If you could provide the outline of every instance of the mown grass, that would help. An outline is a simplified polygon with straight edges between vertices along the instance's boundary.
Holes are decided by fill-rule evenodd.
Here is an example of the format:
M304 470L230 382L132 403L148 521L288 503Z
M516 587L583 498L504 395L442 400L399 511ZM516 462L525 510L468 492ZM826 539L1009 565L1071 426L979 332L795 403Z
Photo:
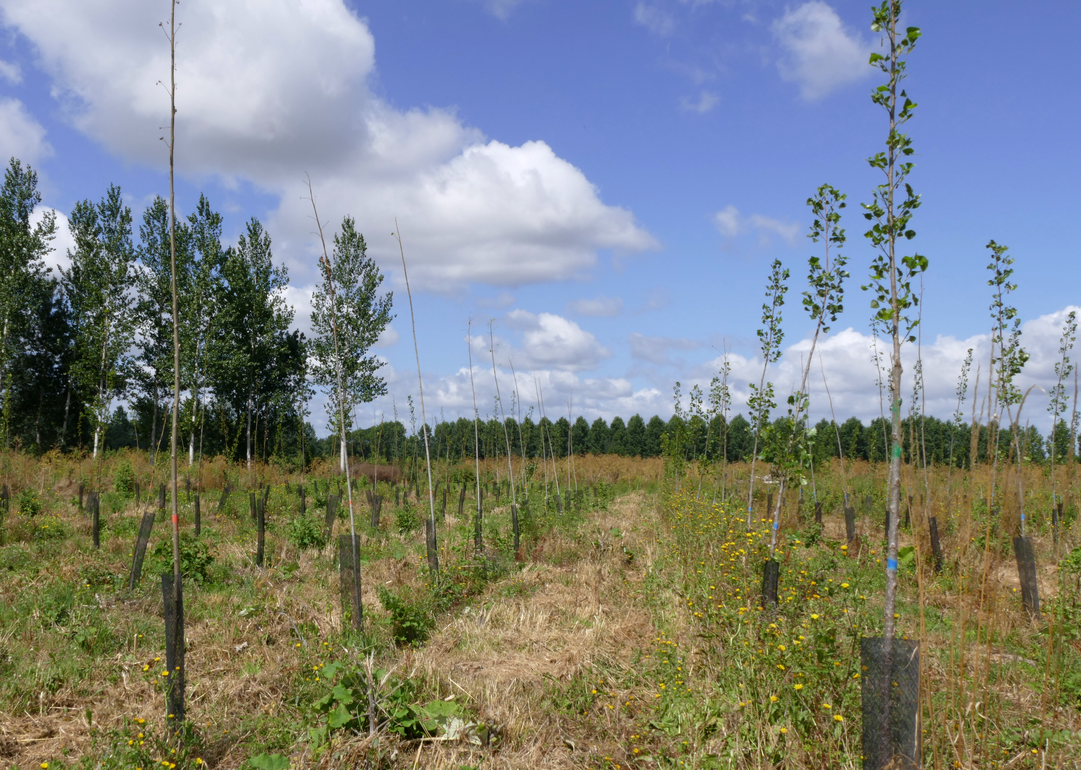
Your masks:
M11 511L0 547L0 765L18 767L243 767L364 767L851 768L860 767L860 637L881 633L881 520L861 512L856 542L844 543L838 470L819 469L816 489L827 510L824 526L812 523L810 495L787 501L780 549L781 602L763 608L759 585L768 542L766 522L745 530L742 467L732 469L729 500L714 499L712 480L662 484L659 463L644 464L639 478L625 457L576 460L584 506L545 507L541 476L522 515L523 548L513 553L508 502L485 497L485 554L475 555L469 501L462 521L453 494L440 527L440 577L428 573L421 529L426 503L385 504L381 528L362 527L364 633L342 632L335 547L318 545L327 486L308 496L313 529L297 517L296 477L278 479L269 497L267 564L256 568L254 527L242 489L216 514L217 492L204 494L202 539L186 539L188 721L181 736L164 713L160 573L170 565L166 519L156 521L142 581L133 592L126 587L140 511L122 491L105 495L102 548L91 547L89 521L75 506L71 469L26 467L42 506L35 515ZM941 477L931 488L948 558L944 572L932 573L921 511L914 511L901 543L913 548L903 567L898 628L921 643L924 765L930 767L1078 767L1081 685L1077 579L1081 566L1070 531L1060 533L1058 572L1046 522L1029 512L1042 567L1044 615L1030 622L1020 605L1010 553L975 495L946 511ZM850 498L879 491L878 468L859 467L848 472ZM191 521L191 504L183 497L181 520Z

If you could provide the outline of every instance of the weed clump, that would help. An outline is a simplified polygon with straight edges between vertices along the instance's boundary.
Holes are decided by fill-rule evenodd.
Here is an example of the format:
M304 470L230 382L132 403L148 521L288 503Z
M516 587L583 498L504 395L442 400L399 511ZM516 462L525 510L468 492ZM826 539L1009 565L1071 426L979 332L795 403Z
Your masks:
M326 543L325 531L312 517L305 514L298 514L290 520L286 536L289 542L300 551L314 548L322 548Z

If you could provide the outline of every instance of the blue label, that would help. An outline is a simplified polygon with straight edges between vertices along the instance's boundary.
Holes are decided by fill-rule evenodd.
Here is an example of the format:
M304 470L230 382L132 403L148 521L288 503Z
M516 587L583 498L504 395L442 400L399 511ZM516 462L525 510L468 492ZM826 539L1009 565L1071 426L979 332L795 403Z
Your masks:
M895 571L898 569L898 564L897 560L893 559L887 559L887 569Z
M775 530L775 531L779 529L779 524L778 522L774 522L773 525L773 530Z

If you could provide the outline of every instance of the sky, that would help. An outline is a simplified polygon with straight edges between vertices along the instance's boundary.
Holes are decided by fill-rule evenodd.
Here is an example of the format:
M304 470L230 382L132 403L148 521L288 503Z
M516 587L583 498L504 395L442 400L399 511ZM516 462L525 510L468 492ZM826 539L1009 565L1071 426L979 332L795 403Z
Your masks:
M866 283L872 257L861 207L881 178L865 159L882 149L889 124L869 96L883 78L867 61L879 45L866 1L634 0L583 3L552 0L187 0L178 6L176 170L178 214L190 213L202 192L224 216L230 243L257 216L273 236L275 257L288 268L295 326L306 331L319 251L305 179L311 179L322 220L331 233L346 215L354 217L394 295L395 319L377 346L389 392L358 414L361 425L407 415L407 396L419 403L416 355L397 232L407 263L428 422L473 415L471 379L482 418L496 409L491 344L505 410L517 391L523 416L543 398L547 416L671 415L674 384L707 386L727 355L736 412L764 371L757 337L770 263L779 258L791 272L781 361L766 371L782 400L798 385L814 325L800 304L810 257L823 251L806 237L812 220L806 200L825 182L847 194L845 311L818 345L810 382L812 420L830 416L824 375L838 420L882 413ZM982 369L977 412L986 394L989 331L988 240L1009 245L1028 361L1018 383L1032 390L1022 420L1044 428L1066 314L1081 307L1076 241L1068 227L1077 204L1078 108L1072 96L1078 4L1052 1L1021 11L1015 2L907 0L902 23L923 29L903 86L918 106L907 128L916 151L910 183L922 199L906 249L926 255L920 345L905 345L902 387L908 410L917 355L923 361L925 410L946 419L956 408L957 379L968 347ZM99 200L114 182L139 216L155 195L167 195L168 47L168 3L139 0L0 0L0 155L18 157L39 171L45 204L63 218L80 199ZM61 231L48 262L63 266L71 236ZM323 396L311 408L317 432L327 430Z

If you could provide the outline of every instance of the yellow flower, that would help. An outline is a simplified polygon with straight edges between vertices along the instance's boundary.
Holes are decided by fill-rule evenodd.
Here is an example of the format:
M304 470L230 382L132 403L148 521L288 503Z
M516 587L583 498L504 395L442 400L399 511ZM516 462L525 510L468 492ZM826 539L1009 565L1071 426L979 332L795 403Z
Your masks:
M819 619L819 615L817 614L812 614L811 617L812 620L817 620Z
M833 719L838 722L843 722L843 716L839 714L835 714L837 715L834 715Z
M830 704L828 703L823 703L822 706L824 709L828 709L827 710L832 708Z
M787 734L787 728L782 727L781 729L780 727L780 733L783 734Z
M799 683L798 683L794 685L794 689L797 691L803 689L804 685Z
M776 702L780 699L775 695L771 695L770 698L770 702Z

